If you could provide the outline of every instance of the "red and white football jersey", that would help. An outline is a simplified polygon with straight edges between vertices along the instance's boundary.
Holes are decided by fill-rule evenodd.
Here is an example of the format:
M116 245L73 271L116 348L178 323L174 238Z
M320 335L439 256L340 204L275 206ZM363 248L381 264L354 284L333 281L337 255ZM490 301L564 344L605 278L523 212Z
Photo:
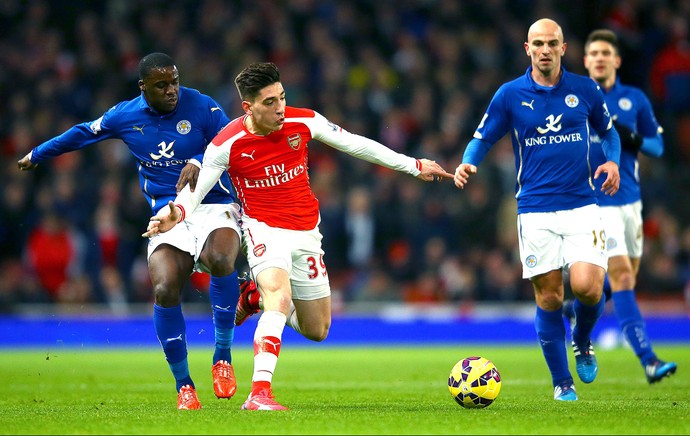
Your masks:
M244 125L245 115L235 119L222 130L207 147L195 192L191 193L188 187L180 193L175 202L189 215L208 191L216 183L223 171L227 170L246 215L274 227L296 230L310 230L316 227L319 217L319 204L309 184L308 165L308 141L314 139L361 159L416 176L420 173L421 165L416 159L396 152L373 140L344 130L313 110L290 107L286 107L284 127L266 136L260 136L250 133Z

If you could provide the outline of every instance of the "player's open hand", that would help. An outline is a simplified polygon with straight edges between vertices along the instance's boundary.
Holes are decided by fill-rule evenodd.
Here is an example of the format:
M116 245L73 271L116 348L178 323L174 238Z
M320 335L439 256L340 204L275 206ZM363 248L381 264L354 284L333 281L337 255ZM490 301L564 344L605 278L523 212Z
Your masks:
M601 190L607 195L613 196L619 189L620 183L620 179L619 168L616 162L608 161L598 167L594 175L594 179L597 179L602 173L606 173L607 177L602 186Z
M453 175L449 173L437 163L434 161L426 159L417 159L421 164L421 171L417 178L426 181L441 181L445 178L451 179Z
M17 162L18 166L18 167L21 171L25 171L30 170L36 167L38 165L31 162L30 157L31 153L29 153L26 155L21 159Z
M178 194L187 184L189 184L191 192L194 192L197 182L200 170L201 169L192 163L188 163L182 170L176 184L176 190Z
M151 217L146 232L141 235L141 236L146 238L154 236L160 233L166 232L173 228L181 218L181 211L175 206L173 201L169 201L168 208L162 207L155 216Z
M468 181L470 176L477 173L477 166L466 163L461 163L456 169L453 179L456 186L463 190Z

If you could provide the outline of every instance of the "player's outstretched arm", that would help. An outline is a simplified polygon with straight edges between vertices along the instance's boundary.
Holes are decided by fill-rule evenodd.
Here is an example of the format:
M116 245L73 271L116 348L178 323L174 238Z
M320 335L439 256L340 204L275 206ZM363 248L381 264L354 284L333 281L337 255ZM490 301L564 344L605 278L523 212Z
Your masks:
M162 207L155 216L151 217L146 232L142 234L142 237L151 237L157 235L157 234L166 232L173 228L180 220L182 216L180 209L176 207L173 201L169 201L168 208Z
M30 170L36 167L38 165L36 164L35 164L30 160L31 152L30 152L17 162L18 166L18 167L21 171L25 171Z
M470 176L477 173L477 167L474 165L466 163L462 163L456 168L454 178L453 176L454 183L458 188L463 189L467 183Z
M606 179L602 185L601 190L607 195L613 196L619 189L620 183L620 179L619 168L616 163L611 161L607 161L596 169L594 176L594 179L597 179L602 173L606 173Z
M426 159L417 159L421 164L421 170L420 174L415 177L425 181L440 181L446 178L450 179L454 177L452 174L447 172L444 168L434 161Z

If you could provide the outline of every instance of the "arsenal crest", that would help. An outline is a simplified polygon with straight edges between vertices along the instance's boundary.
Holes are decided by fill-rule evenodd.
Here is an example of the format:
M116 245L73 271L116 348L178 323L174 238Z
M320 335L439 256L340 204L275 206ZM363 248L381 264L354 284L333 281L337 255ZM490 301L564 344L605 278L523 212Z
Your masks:
M297 133L295 134L290 135L287 137L287 141L291 148L295 149L293 150L297 150L299 149L302 142L301 134Z
M253 252L256 257L260 257L266 252L266 248L265 244L258 244L258 245L254 247Z

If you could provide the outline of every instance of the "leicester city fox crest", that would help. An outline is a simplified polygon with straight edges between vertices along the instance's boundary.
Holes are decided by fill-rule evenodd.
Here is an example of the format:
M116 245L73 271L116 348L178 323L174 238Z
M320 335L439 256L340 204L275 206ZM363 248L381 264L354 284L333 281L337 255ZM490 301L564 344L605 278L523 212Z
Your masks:
M182 120L177 123L176 128L179 134L185 135L188 134L191 130L191 123L187 120Z
M633 105L632 101L628 98L624 97L619 99L618 104L619 108L624 111L629 111L632 109Z

